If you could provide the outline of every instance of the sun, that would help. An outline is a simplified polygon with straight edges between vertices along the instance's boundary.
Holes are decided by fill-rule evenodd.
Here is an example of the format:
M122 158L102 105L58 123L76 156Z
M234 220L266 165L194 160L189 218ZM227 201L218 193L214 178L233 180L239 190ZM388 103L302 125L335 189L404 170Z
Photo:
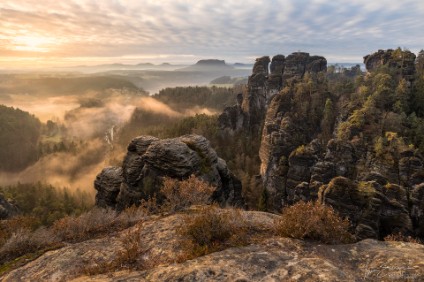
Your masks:
M17 36L12 39L12 41L13 49L19 51L45 52L48 52L51 46L54 45L55 41L51 38L40 36L22 35L24 36Z

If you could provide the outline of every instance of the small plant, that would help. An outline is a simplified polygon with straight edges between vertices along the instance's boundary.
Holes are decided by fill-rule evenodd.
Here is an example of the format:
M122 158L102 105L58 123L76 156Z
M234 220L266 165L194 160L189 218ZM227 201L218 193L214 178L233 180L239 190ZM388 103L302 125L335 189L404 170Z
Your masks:
M215 206L207 206L202 208L200 212L194 216L191 215L186 217L184 228L183 226L179 232L188 239L187 245L186 247L192 254L195 257L223 249L229 246L243 245L247 240L247 233L248 229L245 222L240 212L235 209L221 209Z
M399 232L400 233L396 233L390 234L385 237L384 236L384 241L394 241L407 242L411 243L424 244L424 242L417 238L411 237L412 236L407 236Z
M209 202L213 192L214 192L216 188L192 175L188 179L181 181L171 178L164 178L163 186L161 190L161 194L163 194L166 199L164 205L166 209L172 212L185 209L193 205L197 205L206 204Z
M303 202L301 201L292 206L285 208L281 217L275 221L275 232L280 236L301 239L308 239L317 240L327 244L348 243L353 242L353 236L348 232L350 225L348 219L343 219L337 215L333 208L314 202Z
M61 240L74 242L89 239L101 234L124 229L133 225L143 219L148 214L144 207L130 207L124 210L120 213L110 209L93 208L92 210L77 217L68 216L53 223L52 230Z
M0 249L0 263L4 263L10 260L14 259L23 255L45 249L54 245L58 243L57 238L53 235L51 231L45 228L40 228L33 232L29 229L20 229L15 231Z
M128 229L124 231L120 238L121 243L123 248L112 260L108 261L104 261L91 266L87 266L82 269L81 272L89 276L111 272L126 268L141 270L146 269L146 263L140 259L141 255L144 254L144 250L142 248L140 238L140 233L141 227L137 226L134 230Z
M14 233L21 230L33 230L39 225L39 221L34 217L30 216L15 216L15 217L5 220L1 220L0 223L0 246L2 246L12 235Z
M116 219L118 214L114 211L109 209L104 209L94 208L94 209L77 217L68 216L61 219L55 222L52 227L53 232L63 241L70 241L74 242L88 239L92 238L98 234L111 231L111 228L116 227L117 223Z

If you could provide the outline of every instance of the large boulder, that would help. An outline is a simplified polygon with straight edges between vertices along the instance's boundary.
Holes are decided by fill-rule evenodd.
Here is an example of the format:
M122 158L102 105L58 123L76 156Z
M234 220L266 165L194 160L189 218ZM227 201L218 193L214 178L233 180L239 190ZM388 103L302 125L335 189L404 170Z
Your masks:
M0 220L8 218L18 214L19 212L19 210L15 205L8 201L0 194Z
M133 205L138 205L142 199L146 199L159 194L164 176L182 180L194 175L216 187L211 199L223 205L243 205L241 194L241 183L229 170L225 161L219 158L207 139L199 135L185 135L177 138L161 140L151 136L141 136L132 140L128 147L128 151L123 162L122 168L118 167L105 168L96 178L95 187L97 191L96 200L96 205L121 209Z

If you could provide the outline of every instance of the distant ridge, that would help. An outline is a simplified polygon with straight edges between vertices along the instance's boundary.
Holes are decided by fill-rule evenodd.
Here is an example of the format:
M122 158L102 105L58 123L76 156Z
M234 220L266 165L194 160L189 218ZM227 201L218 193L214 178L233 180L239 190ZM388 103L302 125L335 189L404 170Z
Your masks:
M179 69L181 71L194 71L209 72L224 71L233 70L234 68L233 66L226 64L224 60L214 59L201 59L203 60L199 60L196 64L183 68Z

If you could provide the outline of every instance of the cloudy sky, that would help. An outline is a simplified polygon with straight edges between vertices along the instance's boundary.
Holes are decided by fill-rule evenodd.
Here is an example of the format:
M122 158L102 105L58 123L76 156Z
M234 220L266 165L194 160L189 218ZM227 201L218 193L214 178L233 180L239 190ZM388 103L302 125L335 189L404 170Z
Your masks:
M231 62L252 62L254 58L262 55L287 54L298 50L325 56L331 62L361 62L363 56L378 49L402 47L418 53L424 46L424 0L349 0L271 0L267 1L251 0L138 0L0 0L0 68L15 66L29 66L91 64L115 62L126 63L153 62L192 63L202 58L219 58Z

